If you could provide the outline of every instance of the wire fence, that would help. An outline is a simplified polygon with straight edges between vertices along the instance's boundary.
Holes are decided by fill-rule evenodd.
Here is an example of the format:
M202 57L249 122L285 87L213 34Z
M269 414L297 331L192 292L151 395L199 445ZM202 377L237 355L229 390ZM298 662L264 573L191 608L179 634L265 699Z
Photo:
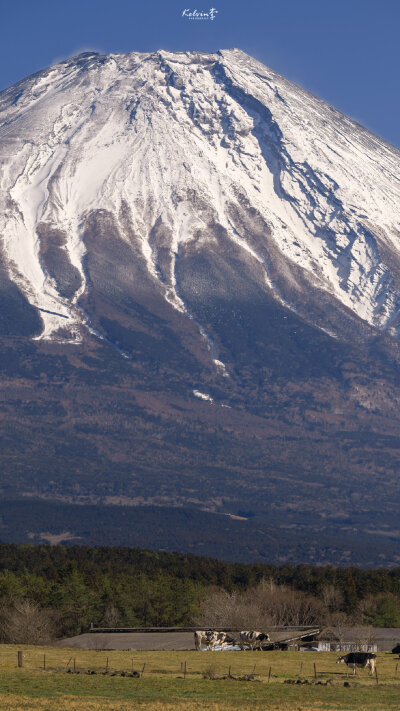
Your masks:
M276 682L284 683L323 684L327 685L339 681L350 681L355 677L364 684L400 684L400 658L394 658L387 654L379 654L376 667L371 675L370 670L344 665L336 666L336 656L328 653L321 658L314 660L300 659L298 653L283 652L271 654L267 653L236 654L236 658L216 652L122 652L78 650L26 648L19 649L9 646L3 650L0 649L0 668L28 670L46 673L115 676L139 679L160 676L170 676L184 680L200 678L214 680L225 679L258 680L268 684Z

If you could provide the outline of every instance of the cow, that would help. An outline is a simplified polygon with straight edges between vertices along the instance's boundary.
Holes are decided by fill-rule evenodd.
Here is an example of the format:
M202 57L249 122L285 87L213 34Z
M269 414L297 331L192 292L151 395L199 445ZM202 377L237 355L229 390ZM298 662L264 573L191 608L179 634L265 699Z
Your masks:
M356 674L356 667L369 668L369 674L371 675L375 672L376 664L376 654L363 652L354 652L338 658L336 663L345 663L348 667L352 667L354 675Z
M194 643L196 651L200 651L202 645L206 646L207 640L207 631L200 630L196 630L194 633Z
M200 630L194 631L194 638L195 650L200 651L202 646L205 646L207 650L215 650L216 646L221 646L221 650L226 646L231 644L235 641L225 632L216 632L212 630L208 630L204 631Z
M240 639L242 648L247 648L253 650L256 648L261 649L262 644L271 640L268 634L256 631L240 631Z

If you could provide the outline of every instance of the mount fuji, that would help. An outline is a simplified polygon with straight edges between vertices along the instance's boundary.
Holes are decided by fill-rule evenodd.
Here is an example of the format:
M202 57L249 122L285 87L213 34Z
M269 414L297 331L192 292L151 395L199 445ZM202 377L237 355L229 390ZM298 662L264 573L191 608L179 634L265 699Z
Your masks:
M399 429L400 301L400 152L349 118L238 49L209 53L164 51L105 55L88 51L31 76L0 93L0 366L2 374L0 539L153 545L240 559L373 565L397 565L400 443Z

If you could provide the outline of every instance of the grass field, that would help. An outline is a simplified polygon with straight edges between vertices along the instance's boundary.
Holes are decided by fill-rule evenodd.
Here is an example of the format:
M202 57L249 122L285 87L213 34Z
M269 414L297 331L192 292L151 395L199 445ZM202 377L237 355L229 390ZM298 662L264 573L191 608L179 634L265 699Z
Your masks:
M94 651L0 645L0 710L20 711L24 710L57 711L122 711L134 709L150 711L192 711L203 709L215 711L272 709L276 711L336 710L383 711L400 708L400 662L391 654L379 654L377 661L378 679L369 677L365 670L359 670L356 678L342 665L336 665L337 653L259 652L147 652ZM17 649L23 651L23 668L17 666ZM140 673L140 677L120 676L132 672L132 664L134 670ZM310 682L306 684L284 683L299 679Z

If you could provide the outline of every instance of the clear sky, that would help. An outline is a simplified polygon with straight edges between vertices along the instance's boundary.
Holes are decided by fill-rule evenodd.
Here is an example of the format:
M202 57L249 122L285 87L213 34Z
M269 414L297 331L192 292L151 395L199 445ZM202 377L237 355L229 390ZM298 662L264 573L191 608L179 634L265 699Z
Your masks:
M400 0L219 0L194 3L189 0L14 0L0 0L0 90L24 77L59 60L88 49L104 52L152 51L157 49L214 51L221 48L239 47L280 73L316 94L395 145L400 146ZM214 6L218 11L214 20L190 20L182 15L183 9L207 11Z

